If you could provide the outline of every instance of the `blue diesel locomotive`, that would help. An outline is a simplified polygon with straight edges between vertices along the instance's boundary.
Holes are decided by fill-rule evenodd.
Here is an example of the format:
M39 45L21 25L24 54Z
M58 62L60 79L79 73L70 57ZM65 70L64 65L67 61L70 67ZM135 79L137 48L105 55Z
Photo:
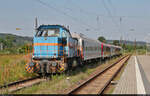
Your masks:
M83 64L83 62L93 59L96 59L109 57L122 54L121 53L121 47L110 45L102 43L97 40L93 40L76 33L70 33L69 29L61 25L41 25L36 29L36 33L33 39L33 52L31 62L26 64L26 70L29 72L33 72L41 74L52 73L60 73L70 68L78 66Z

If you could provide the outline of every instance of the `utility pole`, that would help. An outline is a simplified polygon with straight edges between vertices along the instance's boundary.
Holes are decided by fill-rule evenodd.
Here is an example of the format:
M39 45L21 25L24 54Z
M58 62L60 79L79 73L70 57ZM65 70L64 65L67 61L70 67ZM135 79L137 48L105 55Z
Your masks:
M99 35L103 36L103 32L100 32L102 28L99 27L103 27L102 26L100 22L100 16L98 16L96 17L97 29L98 33L101 33Z
M122 19L121 16L119 22L120 20L120 28L119 29L121 30L119 30L121 34L120 41L120 45L122 45L122 36L121 27Z
M120 46L122 46L122 35L120 38Z
M37 16L35 19L35 29L37 29L38 25Z
M146 49L145 47L146 51L146 56L147 54L147 47L148 45L146 41L146 47L145 45Z
M145 55L148 55L149 53L149 49L150 45L149 40L150 42L149 36L150 38L150 33L148 34L147 34L145 38L144 38L146 43L145 46L145 53L146 51Z
M96 19L97 23L97 28L99 32L99 17L98 15Z
M136 55L137 54L136 49L136 39L135 37L134 47Z
M146 55L150 54L149 53L150 47L150 45L147 41L146 44Z
M35 21L35 31L37 34L38 29L37 31L38 25L38 21L36 16Z

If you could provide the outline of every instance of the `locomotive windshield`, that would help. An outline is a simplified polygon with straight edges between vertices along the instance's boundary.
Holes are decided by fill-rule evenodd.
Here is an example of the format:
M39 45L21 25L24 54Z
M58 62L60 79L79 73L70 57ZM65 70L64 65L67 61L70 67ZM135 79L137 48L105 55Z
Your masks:
M59 37L60 33L59 28L53 28L49 29L42 29L37 32L36 36L41 37L41 36L44 37Z

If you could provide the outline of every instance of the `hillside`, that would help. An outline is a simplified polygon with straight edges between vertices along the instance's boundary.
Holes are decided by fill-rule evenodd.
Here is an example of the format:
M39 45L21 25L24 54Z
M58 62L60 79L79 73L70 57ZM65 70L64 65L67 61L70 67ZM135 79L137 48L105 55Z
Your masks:
M122 43L129 45L134 45L135 43L135 41L127 41L123 40ZM142 46L146 45L146 42L142 41L136 41L136 43L138 46ZM107 40L107 43L112 44L113 42L113 40Z
M20 36L12 34L2 33L0 33L0 39L6 39L9 35L9 37L13 38L13 44L18 46L21 45L25 44L26 43L32 43L33 38L31 37L24 36Z

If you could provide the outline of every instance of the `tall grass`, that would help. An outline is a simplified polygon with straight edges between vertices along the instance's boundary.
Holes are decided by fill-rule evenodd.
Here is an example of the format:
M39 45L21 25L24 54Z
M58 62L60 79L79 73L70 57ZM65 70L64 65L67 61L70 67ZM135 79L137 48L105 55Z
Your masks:
M0 85L9 84L7 83L13 82L19 80L21 80L32 76L35 74L30 74L25 71L26 57L25 59L24 55L1 55L0 58Z

